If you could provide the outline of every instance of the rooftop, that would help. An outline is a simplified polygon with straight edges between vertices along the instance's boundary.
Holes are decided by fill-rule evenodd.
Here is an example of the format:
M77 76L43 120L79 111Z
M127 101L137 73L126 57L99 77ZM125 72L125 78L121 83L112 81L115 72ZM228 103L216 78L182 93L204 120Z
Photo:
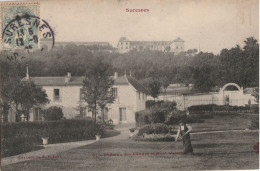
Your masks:
M43 86L80 86L83 84L83 80L86 78L83 76L72 76L68 82L66 82L66 76L62 76L64 77L30 77L29 79L34 82L35 82L36 85ZM110 76L115 80L114 84L115 85L127 85L131 84L136 90L147 94L148 92L144 87L144 86L140 84L137 80L132 77L128 76L119 76L115 78L117 79L114 79L114 76ZM23 80L26 80L26 78L23 78Z

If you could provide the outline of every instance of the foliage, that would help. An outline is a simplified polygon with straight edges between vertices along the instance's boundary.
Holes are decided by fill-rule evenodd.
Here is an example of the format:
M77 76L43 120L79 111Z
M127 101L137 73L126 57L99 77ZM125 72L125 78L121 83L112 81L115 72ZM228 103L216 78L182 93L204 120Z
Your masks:
M142 125L152 123L164 123L169 115L176 109L176 103L167 101L166 102L160 101L158 102L151 103L149 101L148 105L150 103L150 106L146 110L138 112L136 112L136 119L137 125Z
M64 115L61 108L56 106L52 106L47 109L43 111L43 116L46 122L47 121L60 120L62 119Z
M152 124L146 125L139 129L138 134L136 135L141 136L145 133L148 134L164 134L169 133L171 129L174 129L172 128L174 127L170 126L160 123L155 123L157 124Z
M148 91L149 89L150 94L154 99L157 98L158 98L158 97L161 92L161 82L157 80L153 79L149 84L148 87Z
M93 120L80 120L69 119L65 120L55 121L33 122L26 122L6 123L2 123L2 138L3 146L6 151L6 155L10 154L13 155L17 154L23 150L22 148L30 146L33 148L34 145L42 145L42 141L41 139L43 135L49 137L48 142L51 143L60 143L65 142L85 140L90 139L94 139L95 135L95 130L99 130L102 136L104 133L104 127L98 127L98 129L93 126ZM17 146L11 146L11 144L21 144Z
M224 112L222 111L226 112L230 111L239 112L254 112L252 111L257 110L257 106L256 108L253 108L251 107L255 105L248 106L250 105L242 106L234 106L220 105L210 104L208 105L196 105L188 107L188 109L191 113L194 112L213 112L211 111L220 112Z
M88 104L88 108L94 115L94 121L96 124L96 119L97 109L98 105L102 111L102 117L104 120L104 110L107 104L113 103L115 99L111 91L112 85L113 87L114 82L110 77L110 66L107 64L102 62L101 59L98 58L93 61L91 65L89 65L86 72L86 76L84 82L83 80L84 99L87 103Z
M136 125L138 126L142 126L146 124L150 124L150 122L148 118L148 116L146 110L141 111L137 112L135 114Z
M251 118L250 121L251 119L250 129L259 129L259 116L251 116Z
M145 138L141 136L136 136L132 138L133 140L138 141L153 141L151 142L156 141L154 142L159 141L172 142L176 139L172 136L167 134L168 135L160 136L156 136L156 133L153 137L149 138Z
M28 121L29 118L29 111L33 106L38 105L42 105L48 103L49 101L45 92L46 91L42 89L42 87L37 86L34 82L30 81L20 81L12 90L10 94L10 98L13 103L15 104L15 108L17 112L16 117L18 121L22 112L26 117Z
M165 102L162 100L157 101L151 100L147 100L146 103L146 108L150 108L156 105L160 105L161 104Z
M58 47L44 53L39 50L29 53L18 51L13 52L3 51L0 52L1 76L1 82L4 83L10 78L18 78L19 81L24 75L25 71L25 64L29 64L31 76L64 76L69 71L76 76L80 76L85 75L86 70L91 64L93 60L102 55L106 58L100 58L100 62L110 64L113 70L118 72L119 75L123 75L125 70L129 72L131 69L132 76L140 80L144 80L152 78L166 78L166 81L172 83L182 83L186 85L193 82L195 91L202 92L210 91L216 87L220 87L229 82L234 82L244 87L259 87L259 44L255 38L250 37L245 40L245 44L243 47L235 46L229 49L223 49L218 56L211 53L203 52L196 54L197 50L189 50L185 53L175 54L171 52L149 51L131 51L127 53L121 54L114 52L105 51L110 48L103 49L103 51L95 50L101 47L93 47L79 46L72 44L62 47ZM9 61L9 57L14 53L18 53L20 57L24 55L24 59ZM12 89L13 84L9 84L5 89L6 93L8 88Z
M255 101L256 101L258 105L259 103L259 88L255 88L253 91L253 96L255 97Z
M34 148L34 144L31 138L26 137L22 136L19 136L15 138L3 138L1 144L2 142L2 148L1 146L2 152L1 150L2 157L6 157L19 154L25 153L33 150Z

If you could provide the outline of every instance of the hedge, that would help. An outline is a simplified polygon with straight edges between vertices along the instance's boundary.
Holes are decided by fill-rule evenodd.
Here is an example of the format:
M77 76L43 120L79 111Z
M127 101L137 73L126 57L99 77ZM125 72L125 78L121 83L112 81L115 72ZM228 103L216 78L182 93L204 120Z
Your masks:
M226 111L243 112L257 112L257 114L259 110L259 106L258 105L254 105L248 106L250 105L242 106L232 106L222 105L210 104L208 105L196 105L188 107L188 110L191 112L210 112L214 111L221 112Z
M67 120L54 121L34 122L26 122L6 123L2 123L2 138L1 136L2 143L2 147L6 150L1 152L3 156L7 156L19 154L27 151L31 151L35 145L42 145L41 137L49 137L48 143L57 143L75 141L85 140L90 139L94 139L96 133L99 132L102 136L104 133L104 127L100 125L96 125L94 128L93 121L89 120L80 120L71 119ZM15 146L18 148L13 148Z
M259 116L251 116L250 121L251 121L250 125L250 129L254 130L259 129Z

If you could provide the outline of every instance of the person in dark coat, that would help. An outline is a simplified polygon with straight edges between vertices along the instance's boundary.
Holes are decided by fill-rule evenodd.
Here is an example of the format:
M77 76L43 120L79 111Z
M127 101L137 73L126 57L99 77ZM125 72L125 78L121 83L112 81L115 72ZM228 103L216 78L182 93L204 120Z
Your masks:
M181 120L179 126L175 141L177 141L180 136L182 137L183 142L184 154L189 154L187 153L193 154L193 148L191 144L190 135L190 131L191 133L192 128L191 126L185 123L185 120Z

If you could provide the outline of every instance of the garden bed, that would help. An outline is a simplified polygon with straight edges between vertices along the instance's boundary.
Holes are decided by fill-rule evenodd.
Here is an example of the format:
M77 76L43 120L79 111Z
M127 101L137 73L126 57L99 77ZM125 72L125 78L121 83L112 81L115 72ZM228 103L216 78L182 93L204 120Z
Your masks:
M132 139L136 141L175 141L175 136L170 134L145 134L142 136L134 136Z

